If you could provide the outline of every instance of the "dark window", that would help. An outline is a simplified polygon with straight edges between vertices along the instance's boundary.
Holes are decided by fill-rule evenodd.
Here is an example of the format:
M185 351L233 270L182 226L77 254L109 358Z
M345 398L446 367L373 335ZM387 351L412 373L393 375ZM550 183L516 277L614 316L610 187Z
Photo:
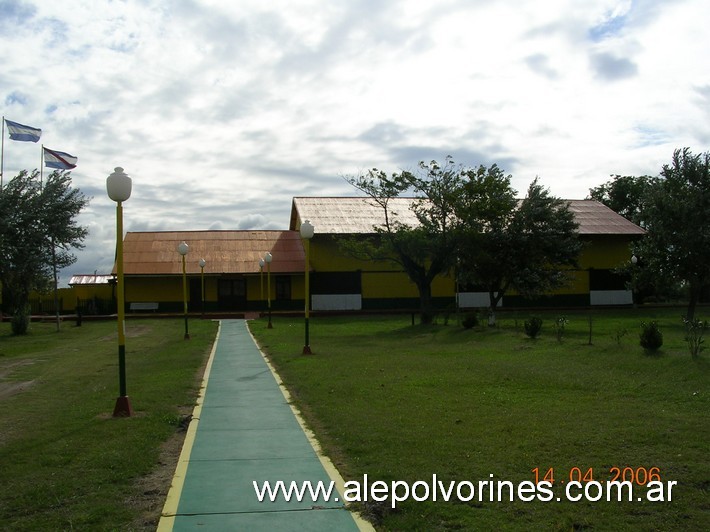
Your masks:
M220 298L223 297L246 298L246 284L244 279L219 279L218 290Z
M275 286L276 291L275 296L277 300L291 300L291 280L290 276L276 276L276 288Z
M311 294L361 294L361 279L360 272L316 272L311 275Z
M601 290L626 290L627 288L628 277L624 275L617 273L612 270L600 269L590 269L589 272L590 286L590 290L594 291Z

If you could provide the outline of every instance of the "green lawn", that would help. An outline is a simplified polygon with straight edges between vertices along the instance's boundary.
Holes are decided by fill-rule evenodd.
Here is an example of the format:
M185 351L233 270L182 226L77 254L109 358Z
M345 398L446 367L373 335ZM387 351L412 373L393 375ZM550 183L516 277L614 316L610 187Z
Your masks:
M0 324L0 507L0 528L7 530L117 530L154 529L174 470L174 464L150 486L141 481L158 470L163 444L176 436L181 412L191 412L199 387L200 369L206 361L216 330L216 324L208 321L191 320L191 341L183 341L183 320L129 320L126 325L127 389L135 414L132 418L115 419L111 416L118 392L118 367L116 322L85 322L81 328L67 321L57 333L55 324L32 323L29 336L11 337L9 323Z
M579 468L583 474L592 469L594 481L612 480L615 468L631 467L639 475L657 470L662 481L676 481L671 502L556 502L495 502L474 500L467 502L402 502L392 511L386 503L361 506L381 530L491 529L606 530L701 530L710 528L710 354L703 352L698 360L692 360L685 344L680 309L597 311L592 316L592 346L589 342L589 313L570 313L562 342L558 342L552 324L559 314L545 313L542 336L534 341L523 335L523 322L531 313L500 313L498 328L465 330L452 320L448 325L412 326L409 316L311 318L312 356L303 356L303 319L274 318L274 329L267 329L265 319L251 322L251 329L272 360L325 449L347 480L394 481L431 481L434 474L443 482L506 480L516 483L534 479L533 469L538 467L540 478L553 467L555 481L554 494L564 499L564 483ZM638 345L640 322L658 319L666 341L659 354L647 355ZM639 487L634 495L647 492Z

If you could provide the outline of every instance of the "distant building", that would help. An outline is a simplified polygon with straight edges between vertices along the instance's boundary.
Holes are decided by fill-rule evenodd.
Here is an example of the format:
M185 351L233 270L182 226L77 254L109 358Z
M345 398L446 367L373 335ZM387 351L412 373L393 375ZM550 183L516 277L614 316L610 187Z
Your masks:
M382 212L365 197L294 197L288 231L218 231L128 232L124 240L124 261L126 304L129 311L132 303L156 303L160 311L172 312L182 310L182 265L176 246L184 240L190 248L186 257L189 309L194 312L202 310L203 279L199 261L204 258L204 308L205 312L265 310L269 293L273 310L302 310L304 303L305 253L298 231L302 221L308 219L316 227L310 250L311 302L313 310L370 310L418 308L418 292L402 270L390 263L361 261L344 255L337 244L344 235L374 235L373 226L381 222ZM631 293L626 288L624 279L613 270L631 259L629 244L644 234L643 230L598 202L590 200L570 200L569 205L579 225L579 235L586 243L579 259L579 269L571 271L573 282L568 286L533 301L527 300L513 293L504 297L502 306L556 305L573 306L632 304ZM461 307L487 306L488 296L472 287L457 287L452 276L439 276L432 285L435 303L442 308L452 306L458 289L458 300ZM410 209L411 199L395 198L395 209L404 222L417 223ZM273 256L268 277L267 266L260 270L259 262L267 251Z

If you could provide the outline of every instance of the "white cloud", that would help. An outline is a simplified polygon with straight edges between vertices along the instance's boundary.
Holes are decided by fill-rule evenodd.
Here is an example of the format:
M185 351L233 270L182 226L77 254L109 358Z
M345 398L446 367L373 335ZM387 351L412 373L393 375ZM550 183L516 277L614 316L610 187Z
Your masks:
M389 171L414 167L419 159L442 159L450 153L458 163L472 165L497 163L515 177L513 183L521 193L536 175L557 195L578 199L613 174L656 174L678 146L706 152L710 133L708 102L710 37L706 29L710 6L703 0L666 2L618 0L532 2L407 2L295 0L263 1L194 0L174 3L67 0L59 2L0 0L0 50L5 62L0 77L0 100L7 118L44 129L42 143L80 157L73 182L95 197L83 218L92 232L73 271L105 270L112 263L113 249L113 206L104 193L104 178L119 164L134 178L134 195L126 204L126 229L286 228L292 195L354 193L340 176L375 166ZM39 146L6 142L5 177L39 164Z

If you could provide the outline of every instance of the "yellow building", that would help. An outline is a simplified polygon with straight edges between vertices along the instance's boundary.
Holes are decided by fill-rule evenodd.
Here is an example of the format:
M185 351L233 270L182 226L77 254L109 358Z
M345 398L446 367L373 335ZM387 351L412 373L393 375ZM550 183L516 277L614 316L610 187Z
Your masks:
M338 242L343 237L354 235L374 235L373 227L384 222L383 209L368 197L295 197L292 203L290 229L297 230L303 220L309 220L316 229L311 246L312 290L312 309L317 310L365 310L402 308L413 309L418 308L418 290L402 270L387 262L369 262L346 257L339 249ZM569 285L543 297L532 300L523 298L512 293L503 297L502 306L560 305L565 306L611 305L632 304L632 295L625 285L625 280L613 271L631 259L629 244L644 234L643 230L602 204L592 200L569 200L569 206L579 224L579 234L585 245L579 260L579 269L571 271L572 281ZM432 294L435 305L442 309L457 305L464 308L488 307L488 292L458 289L453 275L436 277L432 285ZM411 209L412 198L393 198L388 205L398 221L414 226L419 224Z
M225 312L266 310L270 304L273 310L290 310L303 307L305 255L299 235L291 231L249 231L128 232L123 240L126 311L182 312L183 308L183 290L182 257L178 252L178 245L184 241L189 247L185 261L188 308L190 312ZM266 257L267 252L271 254L272 261L261 266L259 261ZM204 258L204 267L199 266Z
M220 231L128 232L124 240L125 299L127 312L181 312L183 292L182 262L177 247L184 240L190 248L186 256L187 297L190 312L233 312L266 311L269 304L274 311L302 310L304 305L305 252L298 230L302 221L309 220L315 228L309 256L311 307L314 311L353 311L415 309L419 307L418 290L402 270L391 262L359 260L345 255L338 245L343 237L357 235L368 237L374 235L373 226L382 223L382 211L366 197L295 197L292 202L289 231ZM643 234L643 230L596 201L572 200L569 205L579 224L580 237L586 244L579 259L579 269L571 271L572 283L533 302L511 293L503 298L502 306L558 305L563 306L620 305L632 303L631 292L626 289L625 280L613 270L631 259L629 244ZM488 294L471 288L464 290L456 286L453 275L442 275L433 280L432 291L434 304L440 308L488 306ZM417 224L411 209L412 198L394 198L391 205L400 222ZM259 266L268 252L273 257L270 265ZM200 268L200 259L205 261L204 269Z

